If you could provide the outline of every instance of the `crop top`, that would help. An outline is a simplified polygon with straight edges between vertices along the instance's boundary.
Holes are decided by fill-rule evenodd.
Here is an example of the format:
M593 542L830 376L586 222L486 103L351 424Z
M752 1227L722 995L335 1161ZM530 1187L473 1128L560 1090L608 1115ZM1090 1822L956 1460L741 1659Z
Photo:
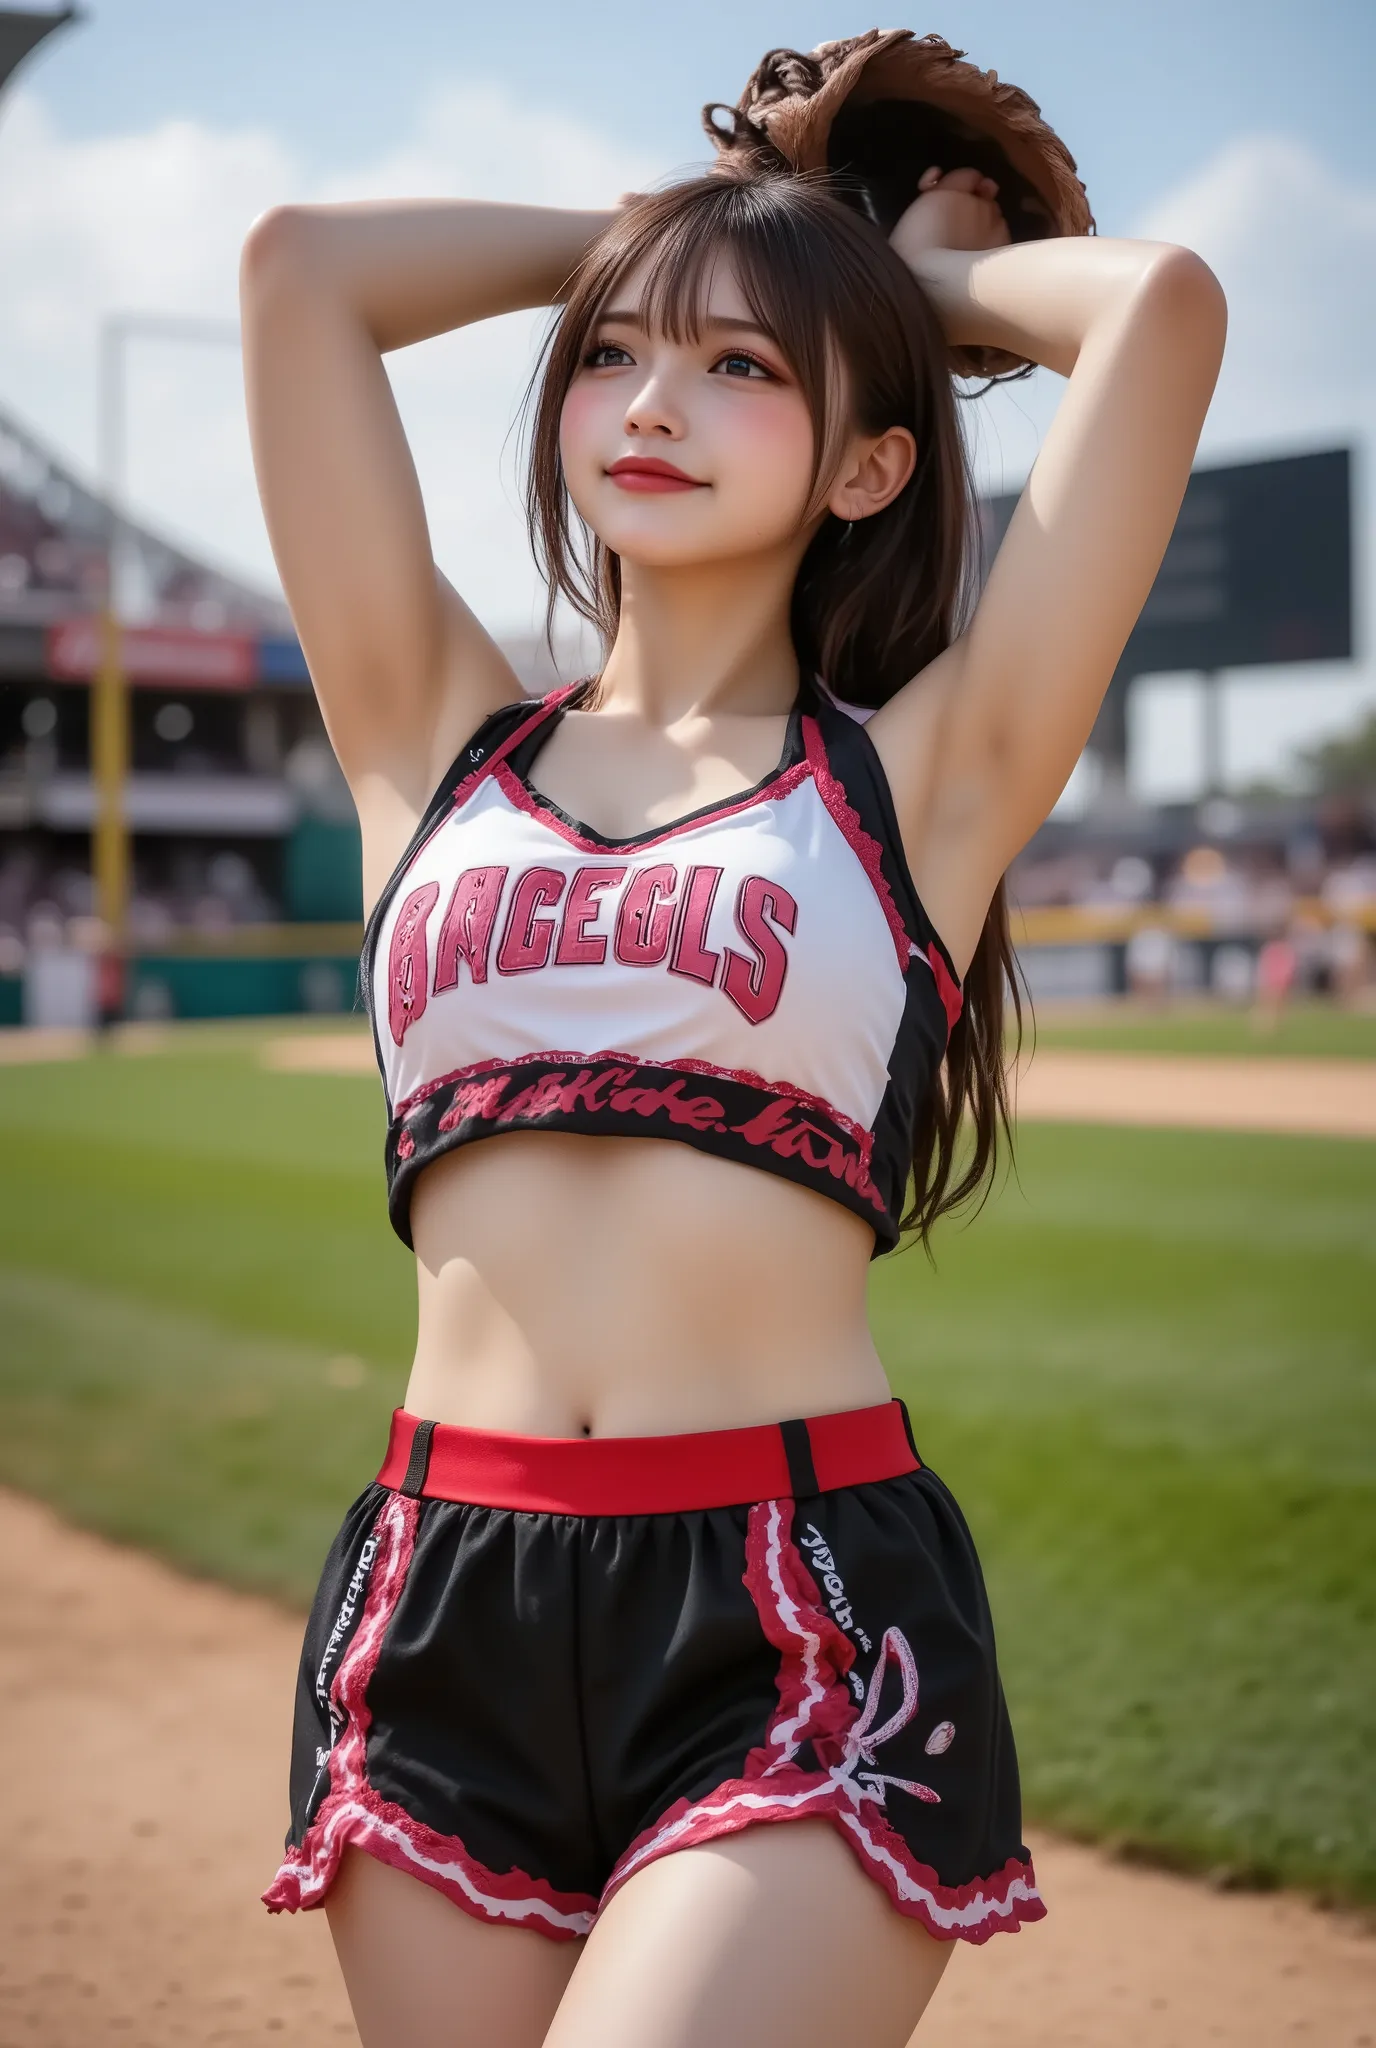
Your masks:
M408 1245L410 1193L423 1167L454 1148L516 1128L673 1139L715 1156L759 1167L841 1202L873 1227L878 1253L897 1242L918 1109L933 1084L962 1001L956 973L911 884L883 767L859 720L809 683L791 711L781 760L755 787L624 839L609 839L569 816L531 786L532 762L559 719L591 686L581 682L495 712L474 734L441 784L367 923L361 969L387 1101L386 1162L391 1222Z

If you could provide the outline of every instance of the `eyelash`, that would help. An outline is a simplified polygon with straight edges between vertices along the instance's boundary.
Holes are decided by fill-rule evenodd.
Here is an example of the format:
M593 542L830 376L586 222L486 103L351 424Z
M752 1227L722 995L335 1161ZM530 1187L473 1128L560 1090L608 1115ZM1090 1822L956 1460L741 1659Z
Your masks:
M743 349L732 349L724 352L713 365L714 370L727 361L743 361L760 371L766 380L777 383L777 376L760 358ZM629 352L620 343L600 342L589 347L583 357L583 367L595 369L612 366L597 361L599 357L613 352L629 356ZM754 381L748 378L739 381Z

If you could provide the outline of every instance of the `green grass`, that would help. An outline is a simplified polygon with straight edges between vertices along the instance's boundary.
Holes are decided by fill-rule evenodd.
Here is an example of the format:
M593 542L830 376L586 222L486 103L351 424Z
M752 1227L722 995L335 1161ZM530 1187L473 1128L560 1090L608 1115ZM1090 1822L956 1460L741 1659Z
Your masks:
M874 1301L880 1346L919 1423L922 1451L958 1492L985 1556L1031 1813L1193 1867L1225 1867L1256 1882L1293 1881L1376 1899L1376 1800L1370 1766L1376 1647L1376 1146L1272 1138L1028 1126L1020 1139L1020 1180L969 1229L946 1234L934 1279L907 1253L877 1271Z
M414 1326L414 1265L387 1225L381 1162L382 1124L377 1086L366 1079L265 1074L256 1063L262 1032L194 1029L177 1033L171 1054L145 1058L108 1057L0 1072L0 1478L45 1496L76 1518L190 1568L304 1603L344 1504L375 1469L389 1411L402 1396ZM363 1365L361 1385L333 1385L330 1364L342 1356Z
M909 1398L923 1451L960 1497L986 1560L1031 1816L1171 1861L1376 1901L1376 1836L1370 1771L1376 1640L1376 1145L1325 1141L1032 1125L1022 1133L1018 1174L972 1227L942 1232L935 1274L915 1251L875 1268L875 1324L897 1388ZM410 1262L385 1225L377 1093L371 1081L263 1073L255 1064L256 1033L186 1032L161 1056L0 1069L0 1477L52 1500L75 1518L203 1572L303 1602L342 1507L376 1466L388 1409L400 1397L415 1315Z
M1028 1041L1059 1048L1250 1057L1314 1057L1376 1060L1376 1011L1341 1010L1326 1002L1298 1002L1286 1010L1272 1029L1261 1027L1252 1011L1234 1009L1215 1003L1181 1003L1159 1011L1136 1001L1092 1005L1048 1004L1038 1006Z

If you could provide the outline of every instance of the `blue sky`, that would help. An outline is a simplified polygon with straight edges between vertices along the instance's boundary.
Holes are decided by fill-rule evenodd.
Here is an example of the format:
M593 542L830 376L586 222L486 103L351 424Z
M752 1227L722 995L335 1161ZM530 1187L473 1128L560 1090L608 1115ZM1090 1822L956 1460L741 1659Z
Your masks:
M499 79L537 104L567 107L671 164L701 154L696 112L703 100L734 97L762 52L779 43L801 48L872 25L867 16L815 0L695 0L695 4L454 4L454 0L390 0L383 6L324 0L93 0L87 22L35 60L30 76L71 133L89 134L147 125L175 110L228 126L262 122L293 137L320 165L342 168L410 122L419 86L433 73ZM1201 166L1228 137L1260 131L1288 132L1321 147L1334 170L1369 179L1376 165L1371 102L1376 82L1376 7L1368 0L1322 0L1304 7L1273 0L1152 0L1150 5L1111 0L947 0L911 25L937 28L978 62L1025 87L1071 144L1096 205L1101 232L1119 232L1168 185Z
M57 35L22 71L0 111L0 270L11 287L0 305L0 399L87 467L94 455L94 334L100 311L117 304L232 314L234 258L249 218L272 199L427 189L586 203L704 158L697 108L707 98L733 98L766 47L811 44L872 24L814 1L700 0L694 5L457 5L436 0L233 0L93 0L84 22ZM1376 440L1376 378L1368 364L1376 280L1376 7L1371 0L1318 0L1316 5L1045 0L1041 7L957 0L920 19L1031 92L1077 156L1102 233L1159 233L1200 246L1228 287L1234 330L1204 453L1229 458L1290 447ZM421 471L439 560L495 627L521 627L532 614L506 432L534 333L526 321L409 350L389 363ZM272 575L253 492L234 363L148 349L131 375L132 490L140 509L237 567ZM1278 760L1298 736L1344 720L1376 690L1376 669L1238 679L1230 698L1230 757L1237 775ZM989 409L975 435L980 472L995 486L1021 481L1056 398L1057 380L1042 379ZM1188 685L1141 692L1137 753L1157 778L1189 777L1195 717ZM1374 583L1369 459L1363 464L1361 586Z

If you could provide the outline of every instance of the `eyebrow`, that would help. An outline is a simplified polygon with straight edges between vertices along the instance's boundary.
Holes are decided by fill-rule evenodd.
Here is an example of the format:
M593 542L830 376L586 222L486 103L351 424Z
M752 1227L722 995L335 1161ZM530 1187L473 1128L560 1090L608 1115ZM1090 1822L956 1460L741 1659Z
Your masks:
M702 330L725 331L754 334L774 344L774 337L768 329L748 319L736 319L710 316L701 322ZM598 317L601 321L632 326L645 331L639 309L614 308L603 311Z

